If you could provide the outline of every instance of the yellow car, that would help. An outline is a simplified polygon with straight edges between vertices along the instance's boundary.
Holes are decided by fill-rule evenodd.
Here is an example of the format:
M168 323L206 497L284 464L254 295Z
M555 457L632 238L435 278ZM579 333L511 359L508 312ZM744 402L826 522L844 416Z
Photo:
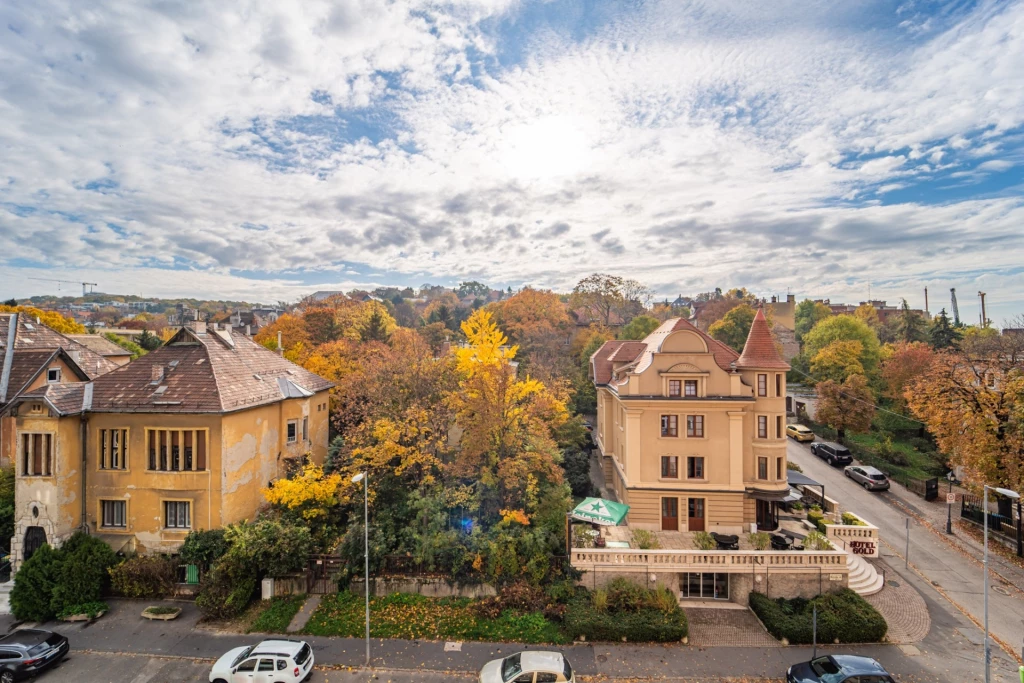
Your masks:
M789 424L786 428L786 435L794 439L799 442L811 442L815 440L815 434L808 428L799 424Z

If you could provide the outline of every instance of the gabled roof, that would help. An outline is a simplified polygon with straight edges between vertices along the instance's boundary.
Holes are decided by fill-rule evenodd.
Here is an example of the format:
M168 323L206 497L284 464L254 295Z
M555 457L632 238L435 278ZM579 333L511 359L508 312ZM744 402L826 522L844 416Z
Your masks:
M68 334L68 338L105 357L117 357L130 356L131 352L106 338L105 336L97 334Z
M310 395L331 388L333 384L256 343L246 335L229 330L208 328L208 332L198 332L184 327L163 346L95 381L91 409L95 412L223 413L279 402L284 399Z
M33 401L41 401L47 404L52 410L60 415L73 415L89 410L92 396L92 384L87 382L56 384L45 385L29 392L22 393L11 405Z
M759 308L752 323L742 354L736 362L735 367L739 369L770 369L789 370L790 366L781 357L776 347L762 309Z

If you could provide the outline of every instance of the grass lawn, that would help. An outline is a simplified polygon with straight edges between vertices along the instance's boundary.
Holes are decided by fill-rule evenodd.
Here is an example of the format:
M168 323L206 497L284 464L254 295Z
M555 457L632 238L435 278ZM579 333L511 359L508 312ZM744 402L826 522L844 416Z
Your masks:
M273 633L286 633L287 627L295 615L301 608L306 599L306 595L293 595L291 596L275 597L266 604L255 619L249 627L248 632Z
M417 595L395 594L385 597L371 598L371 637L437 640L445 639L534 643L564 643L572 641L562 634L558 626L539 613L517 614L508 609L498 619L485 619L473 613L470 599L454 598L433 598ZM303 631L309 635L359 637L364 636L364 599L346 591L333 595L325 595Z

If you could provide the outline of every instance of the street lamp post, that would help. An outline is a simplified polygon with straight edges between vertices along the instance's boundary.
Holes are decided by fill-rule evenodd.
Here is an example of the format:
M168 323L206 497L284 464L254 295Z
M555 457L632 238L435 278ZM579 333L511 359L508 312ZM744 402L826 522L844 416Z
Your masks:
M364 483L364 548L365 570L364 578L365 590L365 621L366 667L370 666L370 600L369 596L368 539L368 478L367 473L361 472L352 477L352 482L357 483L361 481Z
M946 534L952 534L951 519L951 512L952 504L947 498L947 517ZM952 482L955 476L953 471L949 471L946 476L949 483L949 493L952 494Z
M988 617L988 594L989 590L988 547L988 520L989 516L988 505L988 492L990 488L998 493L1013 499L1020 499L1019 494L1012 490L984 485L983 515L984 519L984 633L984 659L985 683L990 683L990 651Z

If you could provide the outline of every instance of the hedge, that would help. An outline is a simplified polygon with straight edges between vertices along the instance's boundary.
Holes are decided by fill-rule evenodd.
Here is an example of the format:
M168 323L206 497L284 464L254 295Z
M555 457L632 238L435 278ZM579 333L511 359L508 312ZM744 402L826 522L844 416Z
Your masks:
M851 589L843 589L838 592L819 596L811 600L797 598L788 600L783 598L771 599L761 593L751 592L749 596L749 605L769 632L778 639L786 638L791 644L807 644L813 641L813 607L817 605L817 639L819 643L858 643L881 642L887 631L887 625L883 616L871 605Z
M584 636L589 640L598 641L619 641L625 638L630 642L666 642L679 641L688 634L688 626L685 613L678 607L670 613L655 608L645 607L633 612L622 612L607 610L598 610L588 596L571 601L563 618L563 629L567 635L573 638Z

